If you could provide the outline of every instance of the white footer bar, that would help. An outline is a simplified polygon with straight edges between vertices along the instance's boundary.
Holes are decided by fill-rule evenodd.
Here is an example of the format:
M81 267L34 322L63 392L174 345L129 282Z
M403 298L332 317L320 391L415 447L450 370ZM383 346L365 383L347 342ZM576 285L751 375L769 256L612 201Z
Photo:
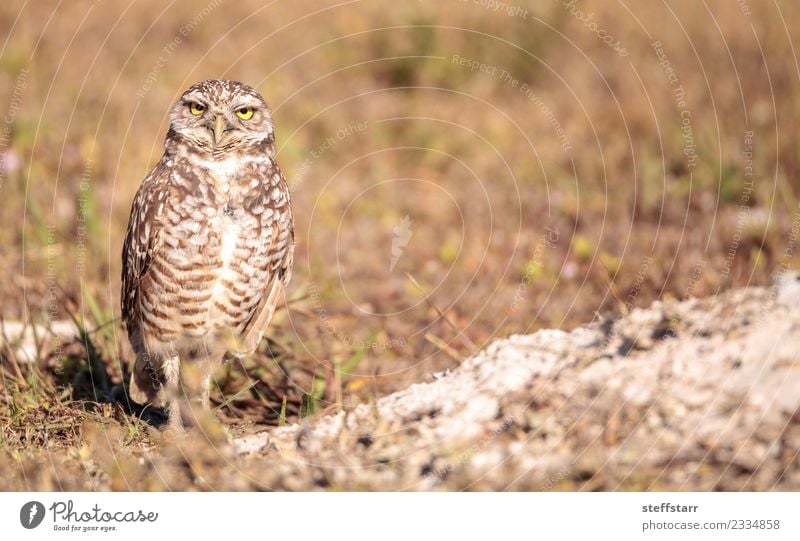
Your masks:
M614 494L568 493L237 493L0 493L0 528L4 539L98 539L119 540L166 539L170 536L193 536L183 539L257 539L299 539L395 540L424 539L574 539L675 539L799 540L800 534L800 493L618 493Z

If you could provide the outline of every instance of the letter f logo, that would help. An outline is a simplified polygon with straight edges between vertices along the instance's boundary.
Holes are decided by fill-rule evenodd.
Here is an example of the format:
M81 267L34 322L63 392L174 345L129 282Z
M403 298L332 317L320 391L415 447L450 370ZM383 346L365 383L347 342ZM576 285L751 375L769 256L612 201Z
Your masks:
M22 506L20 513L20 522L23 527L27 529L33 529L39 526L43 520L45 515L45 509L43 503L36 501L30 501Z

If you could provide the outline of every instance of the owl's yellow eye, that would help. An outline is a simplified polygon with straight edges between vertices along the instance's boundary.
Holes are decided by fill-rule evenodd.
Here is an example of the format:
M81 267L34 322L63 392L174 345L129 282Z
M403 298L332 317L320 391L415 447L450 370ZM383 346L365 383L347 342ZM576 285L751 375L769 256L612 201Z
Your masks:
M190 103L190 112L194 115L198 115L202 114L205 110L206 109L205 105L198 103L194 102Z
M236 110L236 115L240 118L244 120L248 120L252 117L254 113L254 109L251 107L244 107Z

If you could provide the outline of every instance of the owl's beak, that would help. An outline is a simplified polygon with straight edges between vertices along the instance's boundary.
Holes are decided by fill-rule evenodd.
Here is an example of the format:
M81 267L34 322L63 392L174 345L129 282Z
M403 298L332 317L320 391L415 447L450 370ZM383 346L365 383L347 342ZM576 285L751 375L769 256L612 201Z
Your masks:
M218 115L215 117L214 130L213 128L214 142L216 146L221 141L227 127L227 125L222 115Z

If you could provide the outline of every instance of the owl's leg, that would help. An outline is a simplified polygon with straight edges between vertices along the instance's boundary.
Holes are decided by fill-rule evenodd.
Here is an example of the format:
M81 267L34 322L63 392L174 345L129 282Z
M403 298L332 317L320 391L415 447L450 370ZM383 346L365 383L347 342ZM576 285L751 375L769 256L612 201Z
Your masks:
M222 360L222 355L206 350L201 350L190 354L181 367L181 384L185 394L183 403L186 408L185 420L193 425L210 410L210 394L212 379Z
M210 396L211 378L212 378L211 374L206 374L203 379L201 394L201 406L204 411L210 410Z
M170 427L178 431L183 431L181 400L180 369L180 357L176 354L164 358L163 363L164 385L167 397L169 411L168 415Z
M201 405L203 410L206 411L210 410L210 391L213 377L222 364L223 356L217 356L209 357L202 362L201 397Z

